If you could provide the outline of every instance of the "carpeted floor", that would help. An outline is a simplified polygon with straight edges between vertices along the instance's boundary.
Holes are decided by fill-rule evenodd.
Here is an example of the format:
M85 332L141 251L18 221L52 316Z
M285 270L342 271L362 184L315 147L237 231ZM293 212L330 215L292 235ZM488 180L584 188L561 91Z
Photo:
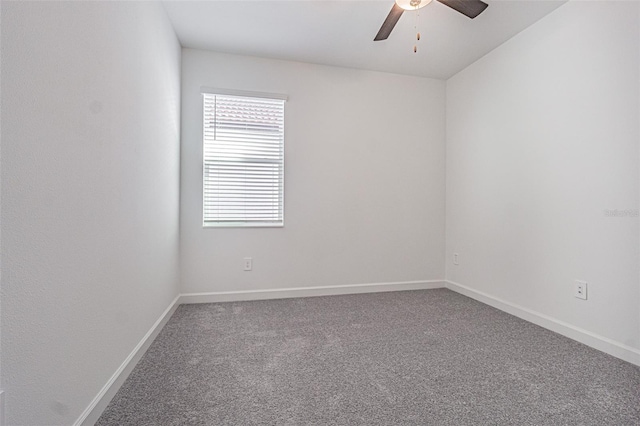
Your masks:
M109 425L640 425L640 368L445 289L432 290L180 306L97 422L98 426Z

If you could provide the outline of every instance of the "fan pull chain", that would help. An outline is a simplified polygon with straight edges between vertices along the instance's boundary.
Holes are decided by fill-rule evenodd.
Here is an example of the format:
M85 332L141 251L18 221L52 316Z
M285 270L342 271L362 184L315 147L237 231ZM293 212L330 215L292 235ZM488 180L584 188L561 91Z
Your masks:
M421 36L420 37L420 33L418 30L418 21L420 14L419 10L420 9L416 8L416 17L414 27L415 32L416 30L416 40L419 41ZM414 53L417 53L417 41L413 48Z

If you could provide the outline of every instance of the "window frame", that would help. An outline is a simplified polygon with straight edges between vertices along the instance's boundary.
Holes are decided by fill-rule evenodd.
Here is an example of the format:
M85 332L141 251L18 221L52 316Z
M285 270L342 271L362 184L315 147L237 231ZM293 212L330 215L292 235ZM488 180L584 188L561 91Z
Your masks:
M285 213L285 149L286 110L285 106L288 99L287 95L271 93L235 90L204 87L200 87L202 112L201 134L202 174L202 224L203 228L280 228L284 227ZM283 101L283 109L282 114L283 124L281 148L282 150L282 160L281 164L282 170L281 192L280 196L281 202L281 220L276 222L250 221L209 221L205 220L205 180L206 176L205 143L205 110L204 103L205 95L214 95L253 98L260 98Z

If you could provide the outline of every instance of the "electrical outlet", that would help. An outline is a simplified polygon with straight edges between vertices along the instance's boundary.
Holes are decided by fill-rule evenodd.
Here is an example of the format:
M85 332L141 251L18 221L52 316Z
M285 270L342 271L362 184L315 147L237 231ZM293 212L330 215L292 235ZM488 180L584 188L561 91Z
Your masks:
M453 264L455 265L459 265L459 255L458 253L454 253L453 256Z
M244 259L244 271L251 271L252 269L252 259L251 257L247 257L245 258Z
M580 299L587 300L587 282L576 280L574 286L574 295L575 297Z

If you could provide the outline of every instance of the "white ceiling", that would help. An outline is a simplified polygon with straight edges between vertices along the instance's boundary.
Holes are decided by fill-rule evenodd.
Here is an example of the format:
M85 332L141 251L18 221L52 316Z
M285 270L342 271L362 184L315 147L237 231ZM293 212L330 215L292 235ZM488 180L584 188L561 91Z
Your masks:
M256 1L241 0L223 1L163 1L182 46L229 53L264 57L445 79L450 77L566 2L555 0L483 0L490 5L483 13L473 20L435 1L420 10L418 23L421 39L417 44L419 53L412 53L415 42L415 11L404 13L388 40L374 43L373 39L393 4L393 0L353 0L331 1L322 0Z

